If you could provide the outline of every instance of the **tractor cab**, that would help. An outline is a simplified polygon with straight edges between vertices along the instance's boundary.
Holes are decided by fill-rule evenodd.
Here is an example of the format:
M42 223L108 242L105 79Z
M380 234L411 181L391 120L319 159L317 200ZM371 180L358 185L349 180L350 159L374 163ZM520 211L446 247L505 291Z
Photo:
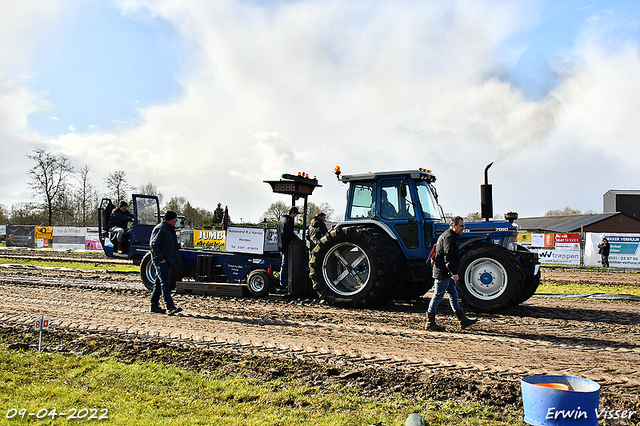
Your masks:
M429 252L433 244L434 232L433 223L442 222L443 216L438 204L434 189L431 183L435 181L435 176L426 170L413 170L411 171L368 173L339 176L340 181L350 184L348 193L347 212L345 219L345 226L350 222L366 222L370 221L387 232L390 237L398 241L407 258L424 258Z
M129 225L125 231L122 243L118 243L115 233L109 230L109 219L113 211L116 207L109 198L103 198L99 207L98 212L99 237L105 253L109 257L115 258L130 259L136 261L140 261L149 248L149 240L153 229L160 221L160 215L159 202L157 197L153 196L134 194L132 196L133 200L130 205L133 209L134 220Z

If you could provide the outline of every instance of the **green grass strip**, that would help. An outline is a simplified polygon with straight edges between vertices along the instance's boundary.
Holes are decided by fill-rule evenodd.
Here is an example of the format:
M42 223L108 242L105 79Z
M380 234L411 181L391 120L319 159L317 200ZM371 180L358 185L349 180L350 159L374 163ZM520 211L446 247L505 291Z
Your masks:
M0 258L0 264L12 264L27 265L47 267L58 267L76 269L90 271L105 270L121 272L139 272L141 267L131 264L124 264L102 263L98 261L93 263L79 262L55 261L47 261L24 259Z
M27 414L55 410L68 416L75 410L77 415L84 408L88 409L87 416L93 413L97 416L107 413L108 420L85 420L81 423L119 425L260 425L350 425L367 426L383 422L389 425L403 425L406 418L411 412L420 412L430 425L523 425L520 413L503 422L489 406L472 403L462 405L451 402L440 403L394 398L379 400L361 397L349 386L337 387L330 394L303 383L296 384L280 379L266 381L237 376L209 376L154 362L126 364L107 358L98 359L92 356L79 356L7 350L5 345L0 345L0 407L0 424L23 424L28 417L29 425L37 419ZM49 416L37 421L40 425L55 425L69 422L65 417L53 419ZM12 420L6 417L12 408L26 410L25 420L16 415Z
M592 294L596 293L616 295L621 294L640 296L640 286L608 285L582 284L578 283L574 284L570 284L549 282L542 282L535 293L563 293L586 294Z

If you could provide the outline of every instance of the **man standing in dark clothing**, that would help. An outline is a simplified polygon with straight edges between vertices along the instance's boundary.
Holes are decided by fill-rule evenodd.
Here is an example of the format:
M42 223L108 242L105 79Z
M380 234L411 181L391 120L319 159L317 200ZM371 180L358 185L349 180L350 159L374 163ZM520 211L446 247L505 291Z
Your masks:
M167 211L164 218L164 221L155 226L152 232L150 240L150 249L153 263L156 269L157 275L151 297L151 312L156 313L167 313L171 315L182 311L182 309L175 307L171 294L171 287L170 268L177 264L177 255L178 245L175 230L175 226L177 219L177 214L172 211ZM166 306L166 311L159 307L159 301L161 293Z
M610 245L606 237L603 237L602 242L597 245L599 249L599 254L600 252L601 256L602 267L609 267L609 262L608 258L610 253Z
M131 222L135 220L134 215L128 211L128 205L126 201L121 201L119 208L113 210L109 218L108 227L109 231L118 233L117 234L118 252L122 253L122 246L125 229L128 227L128 222Z
M276 291L283 292L288 292L288 262L289 256L288 252L289 244L293 239L298 239L294 231L294 219L299 212L297 207L293 206L289 210L288 214L282 216L277 226L278 248L281 253L282 263L281 261L280 278L280 284Z
M452 308L460 322L461 328L465 328L476 323L478 320L472 320L467 318L459 304L456 283L458 281L459 253L457 241L457 237L462 234L465 227L463 217L457 216L450 221L450 228L445 231L439 238L436 245L433 269L434 286L433 295L430 302L427 313L427 329L437 331L443 331L446 329L436 323L436 315L437 307L444 297L445 292L449 294L449 301Z
M326 219L326 214L321 212L316 216L312 219L307 233L307 237L310 242L310 250L313 250L320 240L328 231L327 227L325 223Z

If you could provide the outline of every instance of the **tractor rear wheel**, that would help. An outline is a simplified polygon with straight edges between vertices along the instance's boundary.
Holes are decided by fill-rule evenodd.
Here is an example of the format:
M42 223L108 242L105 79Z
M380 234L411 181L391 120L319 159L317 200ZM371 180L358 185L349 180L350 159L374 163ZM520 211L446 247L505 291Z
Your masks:
M141 278L144 285L147 289L151 291L153 290L157 274L155 266L152 261L151 252L147 252L141 261L140 272ZM176 265L172 266L170 271L171 277L171 290L175 289L175 283L184 277L184 266L183 261L180 255L176 253Z
M473 310L485 312L499 310L517 302L521 296L525 280L524 273L516 257L504 247L492 244L486 244L473 248L462 257L459 268L460 280L458 284L459 290L463 299Z
M336 229L325 235L312 253L310 264L310 274L314 289L322 299L339 306L354 307L370 307L388 301L396 286L401 283L400 265L402 264L402 254L397 243L383 232L375 229L351 226Z

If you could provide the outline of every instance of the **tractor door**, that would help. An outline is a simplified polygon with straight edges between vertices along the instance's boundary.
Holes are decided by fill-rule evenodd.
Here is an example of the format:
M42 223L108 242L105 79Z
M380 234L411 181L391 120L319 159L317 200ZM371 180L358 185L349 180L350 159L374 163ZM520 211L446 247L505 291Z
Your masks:
M424 237L420 219L415 201L415 195L410 185L410 180L406 179L395 178L380 180L378 199L380 202L377 210L378 218L392 228L397 236L403 250L406 254L408 259L424 258Z
M155 196L133 194L134 215L135 219L133 224L133 228L130 234L130 241L132 248L135 246L148 246L152 230L160 221L160 211L158 198Z

